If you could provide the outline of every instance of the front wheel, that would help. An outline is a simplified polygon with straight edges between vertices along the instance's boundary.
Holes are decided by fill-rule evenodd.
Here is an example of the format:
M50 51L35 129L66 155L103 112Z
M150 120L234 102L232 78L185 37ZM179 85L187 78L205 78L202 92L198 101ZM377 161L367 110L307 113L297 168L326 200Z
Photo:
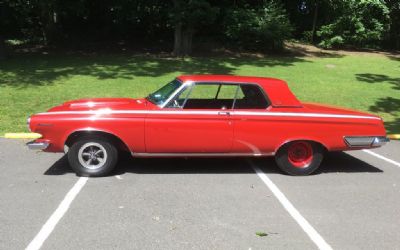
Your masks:
M295 141L287 143L280 148L275 156L275 159L277 164L281 170L290 175L308 175L315 171L320 165L323 159L324 150L322 146L314 142L308 141Z
M71 168L75 171L77 175L84 176L88 176L97 177L104 176L111 172L114 168L118 160L118 152L116 148L113 144L106 140L101 138L81 138L76 142L72 145L68 153L68 158Z

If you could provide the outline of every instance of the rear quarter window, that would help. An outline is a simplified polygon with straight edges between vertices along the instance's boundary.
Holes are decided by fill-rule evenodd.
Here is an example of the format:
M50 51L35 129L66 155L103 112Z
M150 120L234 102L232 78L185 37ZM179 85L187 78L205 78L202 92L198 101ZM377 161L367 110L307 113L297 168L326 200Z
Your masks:
M234 108L237 109L266 109L269 105L269 101L267 100L265 95L259 86L254 84L241 84L238 92L235 103ZM240 95L239 92L240 92L242 93Z

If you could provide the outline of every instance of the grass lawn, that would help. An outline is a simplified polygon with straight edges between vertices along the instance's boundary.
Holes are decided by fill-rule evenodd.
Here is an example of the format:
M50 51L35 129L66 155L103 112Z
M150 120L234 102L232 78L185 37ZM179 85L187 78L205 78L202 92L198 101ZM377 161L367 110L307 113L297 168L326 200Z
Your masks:
M400 133L400 59L371 53L362 53L358 54L313 56L232 57L226 56L201 58L197 57L182 59L159 58L152 56L136 56L120 54L96 56L68 55L17 55L10 59L0 63L0 134L7 132L27 132L25 123L28 116L36 112L42 112L53 106L68 100L87 97L142 97L153 91L180 74L230 74L277 77L286 80L293 91L300 100L326 103L376 113L384 118L388 133Z

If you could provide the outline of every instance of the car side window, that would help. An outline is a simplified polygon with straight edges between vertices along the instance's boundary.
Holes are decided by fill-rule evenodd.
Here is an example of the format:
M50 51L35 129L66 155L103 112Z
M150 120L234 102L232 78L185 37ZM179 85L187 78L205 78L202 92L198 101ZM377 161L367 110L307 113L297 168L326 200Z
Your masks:
M210 100L214 99L218 91L219 85L215 84L195 84L192 88L191 92L188 98L188 101L194 99L203 99Z
M181 108L184 106L186 99L191 91L191 86L189 85L179 92L174 99L169 102L166 106L166 108Z
M184 109L230 109L232 108L236 92L238 85L225 84L217 83L196 83L192 88L189 95L186 100L183 106Z
M226 99L231 100L235 97L238 86L237 85L229 84L222 84L224 85L220 85L220 88L217 94L217 99L221 99L219 100Z
M266 98L259 86L252 84L243 84L241 85L240 86L240 91L238 91L238 92L234 106L235 109L266 109L269 105L269 103ZM239 92L240 92L242 93L240 95Z

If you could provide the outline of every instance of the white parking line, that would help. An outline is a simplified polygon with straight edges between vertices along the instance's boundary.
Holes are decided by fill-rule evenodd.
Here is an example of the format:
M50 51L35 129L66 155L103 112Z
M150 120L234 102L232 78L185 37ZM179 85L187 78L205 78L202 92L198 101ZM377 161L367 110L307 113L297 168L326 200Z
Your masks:
M392 164L398 167L400 167L400 163L385 157L370 150L363 150L363 152L365 152L376 157Z
M286 210L300 226L309 237L315 244L319 249L327 250L331 250L332 248L322 237L311 225L299 212L286 197L274 183L270 180L268 176L251 161L249 161L250 165L252 166L254 170L261 179L271 191L274 195L279 201Z
M43 226L39 232L26 248L26 250L35 250L40 249L43 244L48 237L52 232L57 224L63 216L67 211L72 202L86 183L89 177L80 177L73 187L71 188L57 208Z

